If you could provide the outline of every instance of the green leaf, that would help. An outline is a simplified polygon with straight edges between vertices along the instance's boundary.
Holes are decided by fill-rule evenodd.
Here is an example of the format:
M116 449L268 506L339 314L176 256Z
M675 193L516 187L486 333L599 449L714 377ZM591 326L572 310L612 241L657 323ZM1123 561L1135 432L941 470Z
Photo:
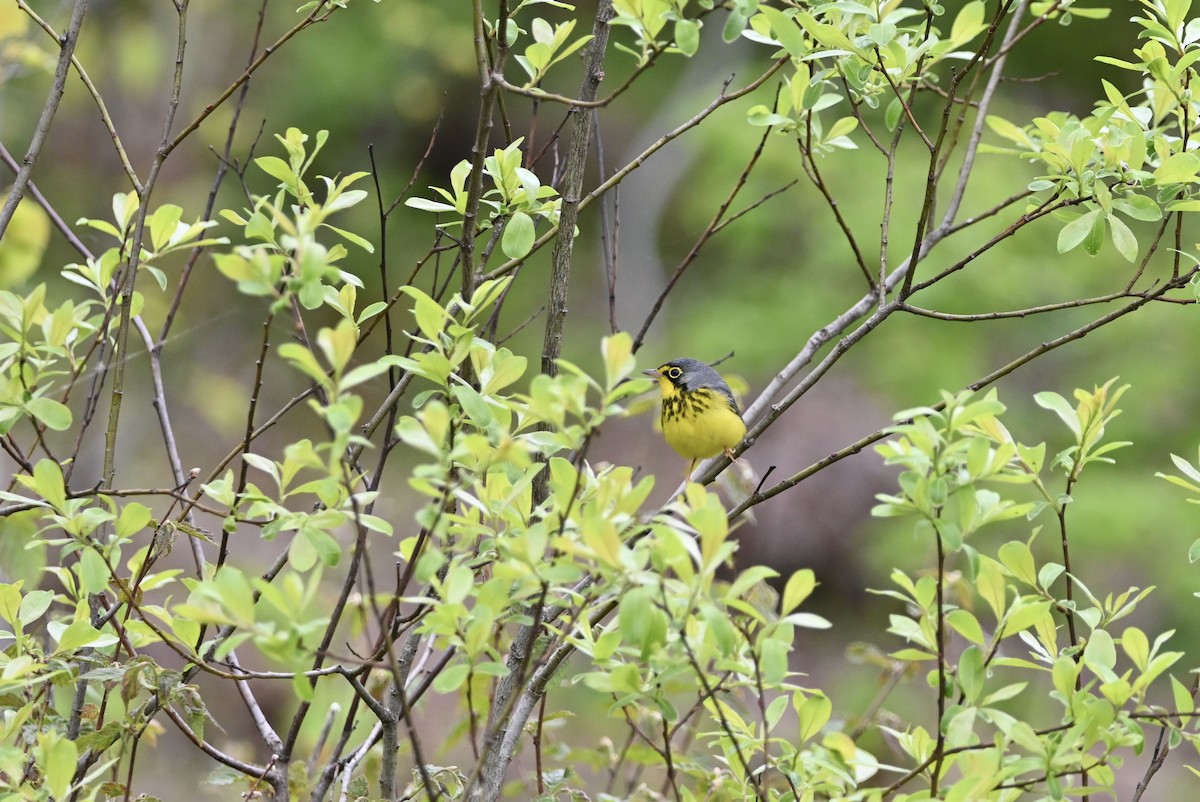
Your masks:
M1173 709L1185 713L1193 711L1195 706L1195 702L1189 689L1179 681L1176 677L1172 676L1171 679L1174 704Z
M778 685L786 680L788 668L788 655L790 651L790 644L780 639L774 638L765 638L761 644L761 652L760 663L763 680L770 685Z
M1200 157L1191 151L1172 155L1165 159L1154 172L1155 178L1159 184L1167 184L1191 182L1197 179L1197 174L1200 169Z
M352 357L357 343L357 328L352 320L344 319L334 328L322 328L317 335L317 342L327 361L338 374L342 373Z
M1074 685L1081 666L1070 657L1062 656L1055 661L1052 671L1052 681L1056 690L1065 697L1070 699L1074 692Z
M812 695L803 701L797 708L800 729L799 733L801 742L807 741L818 735L831 716L832 710L832 703L825 695Z
M419 197L413 197L405 200L404 205L415 209L437 213L452 212L456 211L455 206L440 202L434 201Z
M152 245L156 251L167 245L174 234L182 216L182 208L174 204L165 204L154 212L149 221Z
M273 156L263 156L255 159L255 164L269 175L279 180L289 187L298 184L298 177L289 164L280 158Z
M1121 644L1123 649L1137 668L1144 671L1148 664L1150 652L1148 637L1139 629L1130 627L1124 630L1121 636Z
M691 19L679 19L675 23L674 29L676 46L683 55L690 57L698 53L700 42L700 25L698 21Z
M1000 136L1026 148L1033 149L1033 143L1028 134L1021 128L1007 120L996 115L989 115L984 119L987 126Z
M951 26L950 40L956 48L966 43L987 27L984 21L984 3L980 0L973 0L962 7Z
M37 732L36 741L32 751L35 763L42 782L42 791L48 794L50 799L64 800L68 798L75 772L78 755L76 744L53 729L42 729Z
M1045 617L1049 616L1050 601L1030 602L1024 600L1016 602L1010 607L1005 619L1004 634L1009 635L1016 634L1036 624Z
M983 644L985 639L981 626L975 616L970 611L963 609L957 609L949 612L946 616L947 623L969 641L974 644Z
M970 705L978 699L985 685L986 675L982 652L977 646L973 645L964 650L959 660L958 671L958 681L963 691L965 702Z
M636 366L636 360L632 353L632 339L627 332L619 332L602 339L601 348L605 361L606 389L610 390L632 373Z
M801 569L794 572L786 583L782 596L780 614L786 616L798 607L812 592L816 588L815 573L810 569Z
M777 9L767 6L763 6L758 10L770 23L773 38L780 43L792 58L798 60L804 58L810 50L806 45L802 30L798 27L792 17Z
M1084 662L1095 671L1099 669L1112 669L1116 662L1116 653L1113 639L1106 630L1096 630L1090 636L1084 650Z
M536 238L535 226L531 217L524 212L519 211L514 213L505 226L501 241L501 249L509 259L519 259L529 254Z
M22 625L26 626L40 618L50 606L54 598L54 593L46 590L33 590L26 594L20 602L17 618Z
M34 467L33 476L17 476L19 481L42 498L57 510L63 511L66 505L66 496L64 480L61 469L57 463L48 459L42 459Z
M5 235L0 241L0 289L12 288L22 284L33 276L41 262L50 239L51 223L48 214L31 198L24 198L17 206Z
M239 623L253 624L255 620L253 589L242 572L226 564L219 570L212 581L212 588L223 605Z
M1031 551L1026 543L1019 541L1011 541L1002 545L998 551L998 556L1005 567L1018 579L1031 586L1036 586L1037 580L1035 565Z
M388 306L387 302L380 301L369 304L361 310L356 320L360 325L367 320L377 315L386 310Z
M123 508L116 522L115 527L116 534L121 538L128 538L140 531L148 525L151 519L151 510L146 506L136 502L131 502Z
M1128 261L1132 262L1136 259L1138 252L1138 242L1133 233L1125 223L1113 214L1108 214L1107 220L1114 245L1120 254Z
M885 111L885 125L889 131L894 131L900 119L903 109L903 102L898 98L894 98L889 103Z
M1057 414L1078 439L1080 433L1079 423L1077 413L1067 400L1057 393L1050 391L1035 393L1034 400L1038 405Z
M36 419L50 429L56 431L64 431L70 428L72 421L72 414L69 408L57 401L46 397L35 397L26 402L25 409Z
M849 134L857 128L858 124L857 118L849 116L838 120L833 124L822 138L822 142L827 142Z
M54 653L60 655L75 651L86 646L101 646L117 642L116 636L103 633L96 629L85 619L79 619L69 625L58 630L56 637L57 647ZM52 625L59 622L52 622L49 630L54 637L56 628Z
M287 360L295 367L321 385L328 387L332 385L324 369L315 358L311 351L298 343L283 343L278 350L279 355Z
M1095 209L1081 216L1070 222L1060 231L1057 242L1058 253L1066 253L1079 245L1092 234L1093 230L1101 221L1101 210Z
M414 305L413 312L420 330L428 339L435 339L444 329L449 317L445 310L431 297L418 288L411 285L406 285L399 289L414 299Z
M373 245L370 241L359 235L344 229L325 223L322 227L330 230L337 234L344 239L361 248L368 253L374 253L375 250Z
M747 23L748 17L737 9L732 9L728 16L722 32L723 40L727 43L733 42L739 38Z
M435 692L446 694L456 690L466 681L470 669L470 665L459 663L443 670L435 679L432 686Z
M1151 198L1143 195L1132 194L1128 196L1113 198L1113 208L1136 220L1147 221L1156 221L1162 219L1162 211L1159 205ZM1195 52L1200 53L1200 49Z

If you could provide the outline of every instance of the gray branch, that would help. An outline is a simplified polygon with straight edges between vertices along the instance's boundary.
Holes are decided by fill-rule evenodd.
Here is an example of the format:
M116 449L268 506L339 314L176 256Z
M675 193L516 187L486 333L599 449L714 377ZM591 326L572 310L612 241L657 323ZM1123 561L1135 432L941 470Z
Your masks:
M41 152L63 94L72 58L89 0L76 0L67 31L60 40L60 54L53 83L20 169L0 212L0 238L2 238L13 215L29 183L32 172Z

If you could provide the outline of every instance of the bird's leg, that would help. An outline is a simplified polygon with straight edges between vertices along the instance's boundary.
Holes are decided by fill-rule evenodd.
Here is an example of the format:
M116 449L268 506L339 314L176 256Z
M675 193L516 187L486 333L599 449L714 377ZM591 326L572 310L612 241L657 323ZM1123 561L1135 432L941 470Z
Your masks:
M732 462L736 462L736 458L733 451L733 447L725 447L723 450L724 455Z
M695 469L698 459L693 459L690 463L687 469L685 474L684 481L685 487L687 483L691 481L691 477Z

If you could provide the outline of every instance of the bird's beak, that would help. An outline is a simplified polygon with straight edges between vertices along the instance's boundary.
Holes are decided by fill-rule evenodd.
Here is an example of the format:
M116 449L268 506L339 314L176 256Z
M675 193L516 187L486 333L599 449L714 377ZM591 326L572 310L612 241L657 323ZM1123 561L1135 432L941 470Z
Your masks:
M641 372L645 375L656 378L659 378L661 375L657 369L646 369Z

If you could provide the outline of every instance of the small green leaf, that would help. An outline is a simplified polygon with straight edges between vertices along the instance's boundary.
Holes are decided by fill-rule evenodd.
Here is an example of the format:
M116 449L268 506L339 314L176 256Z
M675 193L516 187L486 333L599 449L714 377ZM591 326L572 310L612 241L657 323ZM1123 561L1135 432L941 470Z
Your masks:
M405 200L404 205L415 209L437 213L452 212L456 211L455 206L419 197L413 197Z
M1132 194L1127 196L1114 198L1112 203L1113 208L1133 219L1144 221L1156 221L1162 218L1162 211L1158 204L1151 198L1143 195ZM1194 52L1200 53L1200 50Z
M1197 179L1197 174L1200 169L1200 157L1191 152L1184 152L1175 154L1166 158L1154 172L1155 178L1159 184L1166 184L1191 182Z
M278 350L279 354L299 370L323 386L330 387L330 381L325 370L318 362L312 352L298 343L283 343Z
M53 729L46 728L37 732L36 743L32 750L35 764L41 777L43 793L48 793L51 799L66 799L69 795L76 767L75 765L78 755L76 744Z
M459 663L443 670L435 679L432 686L435 692L444 694L457 690L466 680L470 670L470 665Z
M1128 226L1117 216L1109 213L1107 220L1114 245L1120 254L1128 261L1132 262L1136 259L1138 252L1138 241Z
M1094 229L1101 219L1101 210L1095 209L1081 216L1070 222L1060 231L1057 242L1058 253L1065 253L1080 245L1086 239L1091 236Z
M501 241L501 249L509 259L521 259L530 253L535 240L535 227L532 219L528 214L519 211L514 213L505 226Z
M72 415L70 409L58 401L45 397L35 397L26 402L25 409L36 419L50 429L57 431L64 431L71 427Z
M979 0L973 0L962 7L951 26L950 41L957 47L964 44L972 39L987 26L984 22L984 3Z
M289 164L278 157L270 156L255 158L255 164L266 173L271 176L278 179L286 185L291 186L295 185L298 181L298 177Z
M1148 638L1140 629L1130 627L1124 630L1121 636L1121 644L1123 649L1137 668L1144 671L1149 661L1150 650Z
M782 596L780 614L786 616L799 606L812 592L816 588L815 573L810 569L800 569L793 573L786 583Z
M686 56L691 57L698 52L700 41L699 35L700 25L698 21L691 19L680 19L675 22L675 43L681 53Z
M1077 414L1075 410L1063 396L1051 391L1035 393L1034 400L1038 405L1057 414L1060 418L1078 438L1080 433L1080 426Z
M1084 662L1094 670L1101 669L1112 669L1116 662L1116 652L1112 637L1106 630L1096 630L1091 635L1084 649Z
M156 210L149 220L151 239L154 248L158 250L167 245L174 234L182 216L182 208L174 204L165 204Z
M958 680L967 704L972 704L978 699L985 685L986 673L982 653L977 646L973 645L964 650L959 660L958 671Z
M128 538L140 531L148 525L151 519L151 510L146 506L136 502L131 502L123 508L115 524L116 534L122 538Z
M413 312L420 330L428 339L435 339L444 329L449 317L445 310L431 297L418 288L411 285L406 285L399 289L414 299L414 305Z
M821 695L813 695L804 700L797 708L800 728L799 734L801 743L816 736L830 719L832 711L832 704L828 697Z
M63 510L66 505L66 497L65 484L60 466L51 459L43 459L34 466L33 476L17 476L19 481L46 501L57 510Z
M601 348L605 361L606 389L610 390L629 375L635 369L636 361L632 353L632 339L627 332L619 332L602 339Z
M45 590L33 590L26 594L20 603L17 618L24 627L41 617L49 607L53 600L55 593Z

